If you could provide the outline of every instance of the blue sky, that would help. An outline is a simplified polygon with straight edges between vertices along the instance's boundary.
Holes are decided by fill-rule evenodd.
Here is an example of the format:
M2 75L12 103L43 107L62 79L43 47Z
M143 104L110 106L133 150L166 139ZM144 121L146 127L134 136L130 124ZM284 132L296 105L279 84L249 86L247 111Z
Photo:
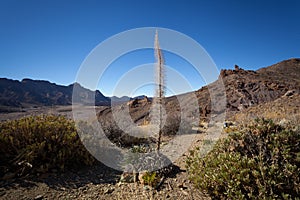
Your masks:
M204 47L219 69L226 68L232 68L236 64L243 68L253 70L273 64L282 60L294 57L299 57L300 37L300 1L295 0L279 1L261 1L257 0L241 1L237 0L201 1L180 1L163 1L129 0L125 1L103 0L94 1L36 0L0 0L0 76L19 80L26 78L49 80L58 84L69 85L75 81L77 72L81 64L92 49L108 38L123 31L130 29L144 27L162 27L172 29L184 33L195 40ZM121 57L112 64L112 68L100 82L98 88L107 96L113 95L113 87L122 75L136 66L154 61L153 51L149 50L134 53ZM192 89L198 89L205 83L191 71L180 66L188 65L185 61L169 53L165 53L166 64L182 73L190 82ZM151 94L150 88L134 92L135 96L144 93ZM118 96L124 95L117 92ZM131 90L128 94L132 94Z

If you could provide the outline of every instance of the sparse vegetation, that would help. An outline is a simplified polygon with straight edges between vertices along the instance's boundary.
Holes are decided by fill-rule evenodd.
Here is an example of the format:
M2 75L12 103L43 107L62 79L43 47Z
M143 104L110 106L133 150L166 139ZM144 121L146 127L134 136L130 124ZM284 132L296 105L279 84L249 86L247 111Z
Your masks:
M0 123L0 155L1 171L4 173L8 172L12 173L16 173L16 176L21 176L31 172L47 172L53 169L58 170L63 170L67 168L82 166L83 164L88 165L93 164L95 160L84 147L81 142L75 127L75 123L73 121L62 116L47 115L42 115L38 116L31 116L19 119L19 120L8 121Z
M269 102L250 107L242 112L235 113L231 118L231 120L237 123L244 124L245 124L249 123L251 119L259 117L267 118L279 123L282 121L300 123L300 115L299 111L300 107L300 96L297 92L291 96L283 96L279 98L274 101Z
M149 172L147 171L142 177L143 181L144 179L144 184L147 185L151 186L152 187L156 187L159 182L160 179L156 173L157 172Z
M226 139L220 140L206 156L202 157L199 153L199 149L192 151L187 160L187 165L191 180L193 181L198 188L207 192L215 199L294 199L300 196L300 168L300 128L296 126L283 127L274 123L270 120L258 119L256 121L239 131L230 134Z

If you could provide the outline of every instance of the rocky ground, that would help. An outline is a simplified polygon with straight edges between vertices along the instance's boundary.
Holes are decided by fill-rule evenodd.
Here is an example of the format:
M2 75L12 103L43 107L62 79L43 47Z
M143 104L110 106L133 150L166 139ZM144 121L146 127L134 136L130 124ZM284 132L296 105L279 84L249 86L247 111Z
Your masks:
M274 121L282 124L291 122L299 124L300 120L300 94L297 93L292 90L286 93L286 94L279 98L274 101L258 105L248 108L242 112L239 112L234 115L229 119L231 120L241 124L245 124L249 122L251 120L258 117L263 117L268 119L272 119Z
M0 195L0 199L210 199L194 188L191 183L187 179L187 175L185 171L178 174L173 178L168 178L158 190L152 189L151 187L142 185L137 183L133 183L115 184L119 177L114 174L104 174L94 169L92 170L88 170L82 174L73 172L62 175L51 174L46 178L34 178L30 180L30 178L18 180L3 187L1 187Z
M83 199L210 199L209 197L195 188L188 178L188 174L185 167L185 159L188 153L185 153L173 163L180 169L166 177L158 190L138 182L134 183L120 183L121 172L111 169L100 163L93 166L78 170L69 171L64 173L54 172L48 174L32 175L17 179L0 180L0 199ZM205 137L205 133L199 133L195 138L194 142L190 148L193 148L201 144Z

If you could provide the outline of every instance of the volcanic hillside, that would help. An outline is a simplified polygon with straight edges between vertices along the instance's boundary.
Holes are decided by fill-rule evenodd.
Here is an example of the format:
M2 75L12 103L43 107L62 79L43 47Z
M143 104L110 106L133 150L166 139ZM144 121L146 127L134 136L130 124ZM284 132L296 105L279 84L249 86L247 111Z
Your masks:
M254 106L274 101L287 93L294 94L300 93L300 59L295 58L280 62L265 68L262 68L256 71L249 70L245 70L236 65L233 70L221 70L218 80L194 92L198 98L200 115L202 119L208 118L212 113L217 114L226 110L227 116L228 117L238 112ZM152 102L145 98L144 100L134 100L126 104L118 105L120 110L129 106L129 112L134 122L140 124L147 122L149 118L149 110ZM180 115L180 107L176 96L165 98L165 106L168 116L175 116ZM216 102L226 100L224 107L220 106L220 108L212 108L211 103L211 93L216 100ZM109 108L99 113L100 118L111 118L111 110ZM182 94L181 96L186 96L186 103L188 104L191 92L186 94ZM214 106L218 107L218 103Z

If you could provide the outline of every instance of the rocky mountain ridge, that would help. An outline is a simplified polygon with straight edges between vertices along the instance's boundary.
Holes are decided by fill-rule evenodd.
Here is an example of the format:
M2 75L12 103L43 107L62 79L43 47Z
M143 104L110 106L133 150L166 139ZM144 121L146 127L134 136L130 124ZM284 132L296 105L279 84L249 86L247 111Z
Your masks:
M250 107L274 101L288 93L300 93L300 59L296 58L292 58L255 71L251 70L245 70L236 65L233 69L229 69L221 70L218 80L196 91L179 95L183 96L186 102L190 102L190 94L194 93L198 99L200 115L200 118L207 119L213 114L224 112L226 112L226 118L243 111ZM149 111L151 107L151 102L141 100L137 100L134 105L128 104L131 116L134 122L141 124L149 120ZM166 113L171 116L176 116L180 115L180 107L177 96L165 98ZM212 108L211 101L212 92L217 103L225 100L225 104L224 107L218 108ZM111 111L107 108L104 112L98 113L100 118L106 117L111 118Z
M292 91L296 93L300 93L300 59L295 58L280 62L265 68L262 68L256 71L250 70L245 70L236 65L233 70L221 70L218 80L210 85L206 86L195 92L199 100L199 105L203 116L205 116L211 112L210 98L209 89L212 90L218 81L222 81L225 87L226 101L226 108L227 114L238 111L242 111L247 108L256 105L276 100L289 91Z
M83 87L77 83L72 84L68 86L57 85L48 81L40 80L24 79L21 81L13 80L4 78L0 78L0 106L19 107L25 107L29 105L40 106L65 105L72 105L72 99L73 89L76 88L76 93L74 96L73 102L83 103L87 104L91 104L95 102L96 105L106 105L110 104L110 99L106 97L99 91L92 91Z
M210 91L214 90L217 98L226 98L226 110L227 114L244 110L252 106L268 102L273 101L282 96L289 91L300 93L300 58L292 58L255 71L251 70L245 70L236 65L233 69L229 69L221 70L218 80L215 82L203 87L199 90L181 95L186 95L193 93L197 96L199 104L199 110L202 118L208 117L212 113ZM90 105L94 103L94 95L96 105L110 105L111 101L117 104L121 104L133 99L128 97L121 98L113 97L106 97L99 91L94 92L83 87L77 83L66 86L57 85L48 81L25 79L21 81L12 80L4 78L0 78L0 105L12 107L25 107L28 105L45 106L58 105L71 105L73 88L76 87L77 94L74 97L73 101ZM148 115L151 102L147 102L147 106L142 103L138 103L132 110L132 117L138 120L144 120ZM171 112L171 110L180 111L176 95L165 99L166 109ZM224 85L225 91L220 90L217 85L221 82ZM141 98L136 98L141 100L145 97L141 95ZM140 116L135 116L135 113L139 113Z

